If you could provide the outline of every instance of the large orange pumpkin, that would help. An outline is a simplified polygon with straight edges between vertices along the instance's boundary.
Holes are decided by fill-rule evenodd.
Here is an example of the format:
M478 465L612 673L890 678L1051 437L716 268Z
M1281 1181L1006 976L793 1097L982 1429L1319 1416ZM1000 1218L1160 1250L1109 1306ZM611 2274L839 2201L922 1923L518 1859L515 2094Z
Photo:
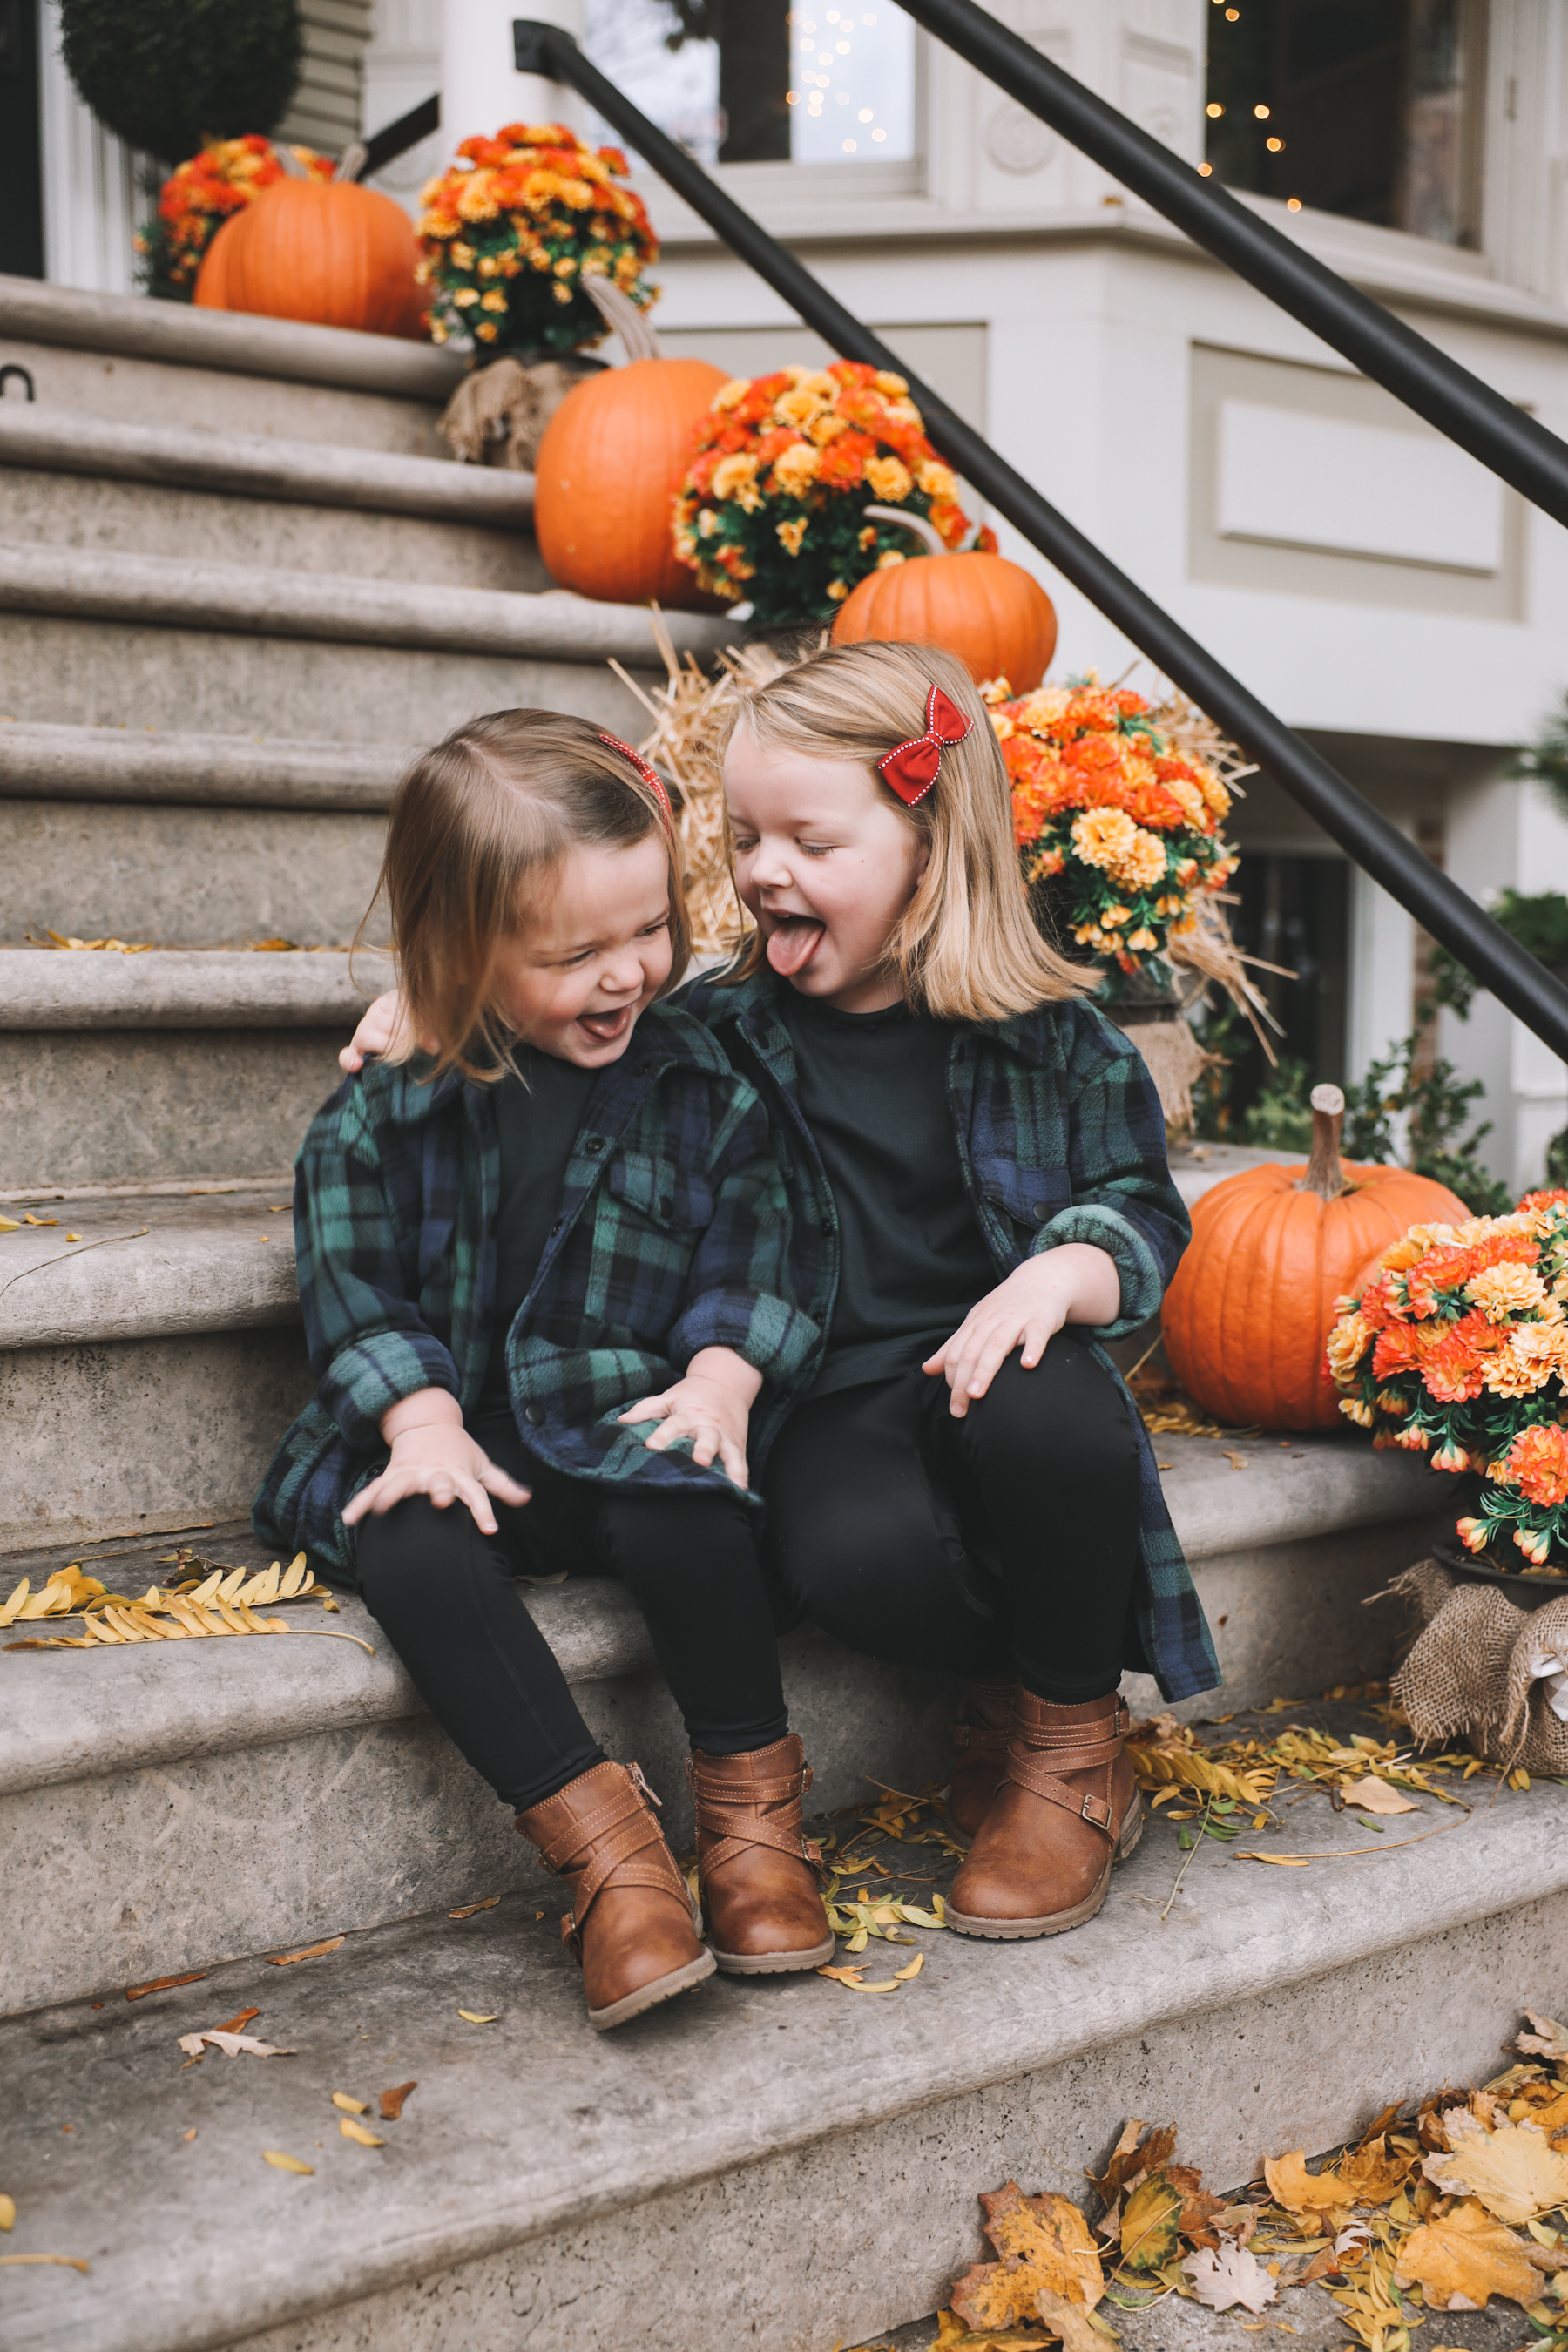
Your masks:
M1162 1318L1166 1355L1181 1386L1223 1423L1300 1431L1343 1426L1324 1353L1337 1298L1354 1288L1372 1261L1415 1223L1458 1223L1470 1215L1465 1204L1441 1185L1401 1168L1342 1163L1338 1148L1345 1098L1337 1087L1320 1086L1311 1092L1315 1142L1307 1168L1265 1164L1241 1171L1203 1193L1192 1210L1193 1237L1165 1298Z
M839 609L831 632L835 644L892 640L941 646L958 656L977 684L1005 677L1016 695L1038 687L1056 648L1057 617L1052 602L1030 573L999 555L978 551L951 554L924 518L870 505L867 514L899 523L924 541L933 560L917 558L871 572L860 581Z
M196 305L421 340L426 299L414 276L419 253L410 218L392 198L351 181L325 183L287 176L264 190L217 231L202 263L194 295Z
M707 361L660 357L657 338L633 303L598 280L583 283L621 334L628 363L588 377L570 393L548 423L535 462L534 528L540 552L554 581L595 600L719 611L721 603L698 588L692 568L678 561L673 548L673 507L695 427L727 379L723 371Z

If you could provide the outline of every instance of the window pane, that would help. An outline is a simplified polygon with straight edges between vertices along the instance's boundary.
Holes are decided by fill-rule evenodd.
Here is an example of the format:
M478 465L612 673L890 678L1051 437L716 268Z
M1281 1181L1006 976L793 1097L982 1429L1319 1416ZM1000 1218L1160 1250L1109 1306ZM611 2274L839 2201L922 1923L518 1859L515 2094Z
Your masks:
M1212 0L1208 8L1207 161L1222 183L1454 244L1474 244L1477 233L1479 104L1483 18L1480 0Z
M790 9L786 0L585 0L584 48L591 59L656 123L705 163L906 160L914 153L914 25L890 0L842 9L836 5ZM590 136L613 142L615 134L594 118Z

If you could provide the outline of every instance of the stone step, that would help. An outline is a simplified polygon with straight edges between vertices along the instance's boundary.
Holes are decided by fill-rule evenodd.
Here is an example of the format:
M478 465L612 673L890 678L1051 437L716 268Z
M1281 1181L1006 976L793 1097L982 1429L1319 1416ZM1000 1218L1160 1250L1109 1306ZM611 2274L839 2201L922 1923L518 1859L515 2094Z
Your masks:
M247 565L496 590L537 591L551 585L532 537L532 476L443 460L184 426L131 425L42 405L0 402L0 464L7 535L14 541L196 561L227 546L242 551Z
M1009 2178L1079 2198L1126 2116L1178 2121L1181 2154L1216 2188L1247 2181L1268 2153L1333 2146L1416 2087L1498 2073L1522 2000L1549 2009L1568 1985L1568 1790L1541 1786L1465 1818L1426 1801L1411 1827L1447 1833L1394 1846L1315 1799L1289 1813L1290 1849L1326 1857L1308 1869L1268 1870L1205 1841L1183 1875L1173 1829L1153 1822L1095 1921L1058 1939L997 1945L915 1929L924 1968L892 1996L859 1999L816 1976L711 1980L642 2021L599 2038L585 2026L579 1977L556 1932L561 1890L526 1889L463 1921L440 1913L355 1934L331 1953L279 1970L261 1958L213 1966L202 1981L126 2003L119 1990L0 2025L15 2251L67 2254L89 2269L19 2268L5 2282L7 2352L201 2352L242 2341L261 2352L344 2352L369 2343L533 2344L666 2352L745 2344L760 2352L821 2352L931 2312L957 2273L984 2253L975 2195ZM183 2060L176 2038L240 2013L290 2057ZM159 1651L151 1664L213 1673L260 1643ZM289 1758L280 1749L231 1799L268 1817ZM380 2148L343 2138L332 2093L366 2100ZM192 1818L171 1782L161 1793L170 1860ZM26 1661L58 1676L117 1661L64 1654ZM487 1852L461 1888L469 1902L501 1891ZM413 2082L400 2121L376 2121L377 2093ZM298 1867L258 1836L249 1868ZM268 2168L266 2148L312 2167L308 2179ZM289 1948L286 1900L264 1950ZM905 1956L872 1946L879 1979ZM142 1891L128 1856L123 1909Z
M574 710L631 736L641 731L645 714L606 666L613 657L649 677L655 651L646 610L584 600L559 590L530 594L409 583L37 545L0 546L0 711L16 719L263 735L284 724L291 737L426 743L475 711L525 704ZM736 638L736 626L721 616L670 614L676 648L708 657Z
M381 814L387 809L399 775L418 745L165 731L0 719L0 799L201 806L225 810L298 810Z
M148 1181L206 1173L259 1176L289 1166L310 1118L341 1079L335 1058L366 1003L393 977L389 960L376 953L94 952L26 949L0 950L0 1028L5 1031L5 1128L0 1136L0 1189Z
M436 419L466 371L464 355L397 339L70 289L0 275L0 362L27 368L39 406L99 415L122 424L171 425L285 436L361 450L382 450L440 458L449 454L434 429Z

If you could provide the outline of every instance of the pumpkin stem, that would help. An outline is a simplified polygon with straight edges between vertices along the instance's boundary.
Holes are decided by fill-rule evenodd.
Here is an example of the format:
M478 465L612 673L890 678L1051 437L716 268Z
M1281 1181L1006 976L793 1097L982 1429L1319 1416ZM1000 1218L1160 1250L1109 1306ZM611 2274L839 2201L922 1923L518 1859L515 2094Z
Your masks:
M311 176L307 167L300 162L292 146L286 142L274 142L274 152L284 175L294 179L308 180Z
M363 141L355 141L346 146L337 160L333 176L338 184L358 183L369 161L369 149Z
M1314 1193L1325 1201L1333 1201L1350 1188L1339 1153L1345 1103L1343 1093L1336 1085L1325 1084L1313 1087L1310 1098L1313 1118L1313 1139L1309 1165L1295 1189Z
M868 505L862 510L867 517L886 521L905 529L923 542L926 552L931 555L944 555L948 552L936 528L925 518L911 512L879 505Z
M629 363L662 356L658 337L641 310L610 278L586 274L578 279L579 289L591 300L610 329L619 334Z

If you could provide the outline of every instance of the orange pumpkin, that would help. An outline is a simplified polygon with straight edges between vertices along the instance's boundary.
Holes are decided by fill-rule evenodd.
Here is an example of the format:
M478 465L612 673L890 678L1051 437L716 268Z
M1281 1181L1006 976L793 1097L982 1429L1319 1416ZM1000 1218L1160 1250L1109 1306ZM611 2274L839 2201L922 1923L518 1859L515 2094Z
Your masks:
M535 463L534 529L541 554L552 578L566 588L597 600L710 611L722 609L720 601L698 588L693 569L676 559L672 537L673 506L695 427L727 379L722 369L702 360L659 357L657 339L632 303L615 304L612 317L628 350L627 364L589 376L568 394L545 427ZM605 290L595 281L584 281L597 300Z
M1470 1215L1465 1204L1441 1185L1401 1168L1342 1163L1338 1149L1345 1099L1337 1087L1321 1085L1311 1092L1315 1140L1307 1168L1264 1164L1238 1172L1202 1195L1192 1210L1193 1237L1164 1300L1162 1319L1166 1354L1182 1388L1222 1423L1300 1431L1343 1426L1324 1353L1338 1297L1353 1289L1373 1261L1414 1223L1458 1223Z
M1016 695L1038 687L1056 648L1057 617L1051 600L1029 572L998 555L978 551L951 554L926 519L892 509L868 506L867 515L900 524L923 541L935 562L919 558L871 572L861 580L840 607L831 632L835 644L892 640L941 646L962 660L976 684L1005 677Z
M193 297L198 306L289 319L416 340L423 338L426 299L415 278L418 249L410 218L392 198L353 183L284 177L263 191L217 231L203 261Z

